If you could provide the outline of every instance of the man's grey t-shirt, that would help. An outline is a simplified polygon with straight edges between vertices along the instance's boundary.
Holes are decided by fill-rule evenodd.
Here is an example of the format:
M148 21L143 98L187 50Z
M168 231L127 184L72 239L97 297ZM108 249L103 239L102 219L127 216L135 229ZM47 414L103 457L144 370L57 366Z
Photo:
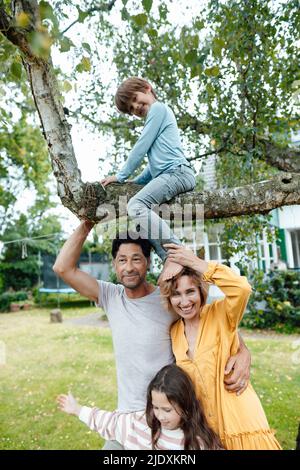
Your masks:
M160 369L166 365L175 362L171 347L170 330L171 324L179 318L175 315L167 311L162 304L159 287L150 294L141 298L133 299L128 298L125 292L124 286L98 280L100 291L98 305L105 310L111 327L116 364L118 388L118 410L124 412L138 411L145 409L147 388L149 383Z

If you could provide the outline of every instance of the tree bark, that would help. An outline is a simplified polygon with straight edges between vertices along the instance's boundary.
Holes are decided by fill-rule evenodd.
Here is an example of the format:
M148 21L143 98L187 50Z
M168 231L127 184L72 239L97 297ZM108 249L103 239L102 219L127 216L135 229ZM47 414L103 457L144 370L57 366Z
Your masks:
M300 204L300 175L282 172L271 179L244 186L227 189L220 189L212 191L205 191L201 193L189 192L174 198L169 204L176 203L182 206L187 205L192 205L192 210L193 218L198 217L197 205L203 205L204 215L205 219L211 219L226 218L234 216L256 214L265 214L274 209L286 205ZM119 198L123 196L129 199L139 190L141 189L141 185L131 184L120 184L116 183L108 186L106 198L102 202L102 212L108 203L116 208L120 207ZM117 210L117 216L125 214L122 209L119 214ZM97 210L101 210L101 205L99 205ZM123 210L124 204L121 204Z
M118 203L120 195L129 199L142 187L134 184L118 184L110 185L106 190L98 183L83 183L77 164L71 139L70 128L65 116L52 65L51 56L47 59L38 57L33 53L25 30L15 26L0 0L0 24L1 32L14 44L19 48L28 77L37 110L48 146L54 174L57 180L58 194L63 204L81 219L88 219L95 222L102 220L106 215L105 206L114 204L116 216L122 213ZM300 203L300 176L295 173L280 173L272 179L237 188L208 191L201 193L187 193L175 199L182 204L194 204L193 215L197 215L196 204L204 204L204 214L206 218L223 218L238 215L257 213L266 213L277 207ZM13 3L17 12L23 11L30 16L30 28L35 28L39 21L38 6L36 1L17 0ZM208 129L208 125L195 122L198 130L204 132ZM291 157L291 167L295 167ZM277 155L276 160L281 158Z

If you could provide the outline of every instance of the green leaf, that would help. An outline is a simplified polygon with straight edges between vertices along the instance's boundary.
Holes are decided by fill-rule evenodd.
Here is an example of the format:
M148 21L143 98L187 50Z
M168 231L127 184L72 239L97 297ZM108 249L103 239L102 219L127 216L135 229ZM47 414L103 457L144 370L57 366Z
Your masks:
M51 20L55 30L56 29L58 32L58 20L51 5L47 2L45 1L41 1L39 4L39 11L41 19L42 22L45 19Z
M51 46L53 42L52 38L48 35L36 31L32 31L27 36L31 46L32 50L36 55L45 59L49 57Z
M123 21L126 21L130 19L130 14L129 14L127 9L124 7L121 11L121 17Z
M78 7L77 6L78 14L78 19L79 23L83 23L87 16L89 16L89 12L88 12L82 10Z
M198 55L197 50L193 49L192 49L185 55L184 60L185 61L187 65L192 66L196 64L197 63L197 59Z
M39 11L41 19L41 20L45 19L49 19L53 20L55 17L52 6L47 2L45 1L41 1L39 4Z
M72 90L72 86L70 82L66 80L66 81L63 82L63 90L66 92L70 92L68 91Z
M149 13L152 7L153 1L154 0L142 0L142 2L143 6L147 13Z
M8 43L2 44L2 49L0 49L0 62L4 62L3 63L9 59L15 51L11 46L11 44L7 42Z
M91 69L91 63L89 58L87 57L82 57L81 62L76 66L76 70L79 72L83 72L84 71L89 72Z
M214 56L219 57L219 59L222 55L222 50L225 46L226 45L224 40L220 38L215 38L213 41L213 45L212 47Z
M213 96L215 93L213 86L211 84L207 84L206 89L207 93L209 96Z
M75 47L74 43L67 37L63 37L60 41L60 51L63 52L67 52L69 51L71 47Z
M18 62L13 62L10 68L10 70L13 76L18 79L21 79L22 73L22 67L20 63Z
M199 64L197 64L197 65L191 68L191 73L190 75L191 79L195 77L200 75L202 70Z
M219 75L220 74L220 70L218 66L215 66L205 69L205 74L210 77L215 77Z
M16 17L16 25L21 28L26 28L30 23L30 19L29 15L24 12L20 12Z
M166 5L164 4L163 4L159 6L159 11L160 17L163 21L164 20L167 18L168 9Z
M224 48L226 45L225 41L221 38L215 38L213 42L221 48Z
M84 71L88 71L87 72L91 70L91 63L89 58L87 57L83 57L82 62L83 67Z
M146 14L137 14L139 15L135 15L131 16L132 20L140 27L142 27L146 25L148 20L148 18Z
M153 29L155 28L150 28L147 32L149 37L152 38L156 38L158 37L158 33L157 30Z
M83 48L90 53L91 53L91 48L89 44L84 42L83 41L82 46Z
M205 24L203 20L196 20L194 23L195 28L198 30L204 29L203 28Z
M197 49L199 45L199 37L200 36L196 35L192 37L191 38L191 47L194 47L192 48Z

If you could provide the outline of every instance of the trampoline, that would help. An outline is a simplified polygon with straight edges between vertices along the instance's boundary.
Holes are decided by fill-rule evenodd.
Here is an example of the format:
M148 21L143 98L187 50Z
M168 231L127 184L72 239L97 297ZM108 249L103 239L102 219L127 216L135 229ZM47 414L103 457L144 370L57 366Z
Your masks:
M39 294L44 294L46 298L52 294L56 296L57 308L60 308L61 296L68 295L72 296L79 293L66 284L53 270L53 266L55 262L56 256L51 254L44 254L41 258L40 268L41 267L41 282L38 290ZM109 276L109 264L107 255L101 255L97 253L81 254L78 264L81 270L88 273L94 277L99 279L108 280Z
M40 287L39 292L43 293L47 293L49 294L54 293L69 294L77 292L74 289L70 288L41 288Z

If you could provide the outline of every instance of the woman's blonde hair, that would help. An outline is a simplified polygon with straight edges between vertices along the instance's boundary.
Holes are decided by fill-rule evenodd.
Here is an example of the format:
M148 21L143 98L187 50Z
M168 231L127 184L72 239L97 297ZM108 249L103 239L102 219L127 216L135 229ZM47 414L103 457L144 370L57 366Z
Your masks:
M130 77L121 84L118 88L115 97L115 103L119 111L126 114L130 114L129 104L133 97L136 92L143 92L150 87L154 98L158 99L157 98L156 94L152 87L150 83L144 79L136 77Z
M160 290L165 308L170 311L174 313L174 309L171 302L171 298L174 294L176 290L177 281L184 275L189 276L192 280L195 286L199 288L199 290L201 301L201 306L205 305L207 300L209 287L208 283L203 280L202 274L188 267L184 267L183 270L171 279L160 283Z

